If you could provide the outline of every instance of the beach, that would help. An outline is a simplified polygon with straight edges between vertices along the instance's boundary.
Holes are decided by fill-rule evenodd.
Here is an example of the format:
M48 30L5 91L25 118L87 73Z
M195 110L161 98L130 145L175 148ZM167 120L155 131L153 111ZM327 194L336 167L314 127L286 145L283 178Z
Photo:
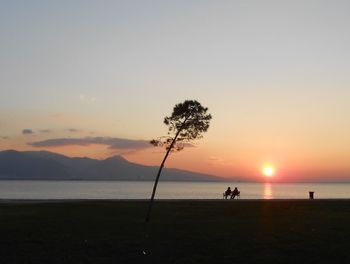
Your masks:
M322 200L157 200L154 205L150 222L145 225L144 220L148 200L24 200L0 200L0 249L1 263L215 263L256 263L261 261L273 263L318 262L338 262L345 263L350 260L349 246L350 220L350 200L346 199Z

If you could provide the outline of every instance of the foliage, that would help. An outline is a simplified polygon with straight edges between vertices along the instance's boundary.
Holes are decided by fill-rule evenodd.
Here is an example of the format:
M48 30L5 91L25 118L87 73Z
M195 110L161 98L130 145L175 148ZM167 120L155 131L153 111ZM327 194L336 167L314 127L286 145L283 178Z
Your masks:
M182 103L175 105L172 115L164 118L164 124L168 126L168 136L164 136L157 139L153 139L150 143L155 146L165 146L168 150L172 144L172 150L181 150L187 145L191 145L193 140L201 138L204 136L202 134L208 130L212 116L209 114L207 114L208 108L204 107L198 102L194 100L187 100Z

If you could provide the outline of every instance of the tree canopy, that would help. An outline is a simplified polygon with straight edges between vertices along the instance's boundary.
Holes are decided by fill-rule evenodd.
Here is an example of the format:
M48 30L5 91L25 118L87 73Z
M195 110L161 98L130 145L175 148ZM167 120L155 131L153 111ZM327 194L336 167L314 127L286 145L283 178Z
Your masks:
M182 103L176 104L173 110L172 115L164 118L164 124L168 126L168 136L164 136L157 139L152 140L151 143L156 146L164 146L168 149L171 147L171 149L180 150L188 143L191 144L193 140L198 139L203 137L202 134L208 130L212 116L207 113L208 108L204 107L198 102L194 100L187 100Z

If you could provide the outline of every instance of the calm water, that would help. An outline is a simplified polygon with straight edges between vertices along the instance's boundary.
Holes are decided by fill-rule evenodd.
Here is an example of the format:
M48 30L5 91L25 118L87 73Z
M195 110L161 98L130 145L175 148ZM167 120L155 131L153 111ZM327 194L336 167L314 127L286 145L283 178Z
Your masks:
M241 199L301 199L308 198L309 191L315 191L315 198L350 198L350 183L300 183L296 184L262 183L258 183L196 182L160 182L158 186L156 198L161 199L222 199L222 192L229 186L233 187L237 186L241 192ZM142 199L149 198L152 190L153 182L103 181L0 181L0 199Z

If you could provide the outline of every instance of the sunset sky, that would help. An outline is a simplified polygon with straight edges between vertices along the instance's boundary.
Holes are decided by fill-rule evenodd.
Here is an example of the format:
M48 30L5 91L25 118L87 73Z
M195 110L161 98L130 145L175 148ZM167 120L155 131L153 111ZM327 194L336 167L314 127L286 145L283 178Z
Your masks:
M238 177L249 180L264 180L263 166L271 165L275 172L268 181L291 181L350 180L350 2L345 0L241 1L84 1L6 1L0 1L0 149L33 150L47 150L71 156L85 156L102 159L119 153L132 162L158 166L165 151L148 145L148 140L167 134L163 118L171 113L174 105L187 99L196 99L208 108L213 117L209 131L195 145L171 156L165 166L202 172L227 177Z

